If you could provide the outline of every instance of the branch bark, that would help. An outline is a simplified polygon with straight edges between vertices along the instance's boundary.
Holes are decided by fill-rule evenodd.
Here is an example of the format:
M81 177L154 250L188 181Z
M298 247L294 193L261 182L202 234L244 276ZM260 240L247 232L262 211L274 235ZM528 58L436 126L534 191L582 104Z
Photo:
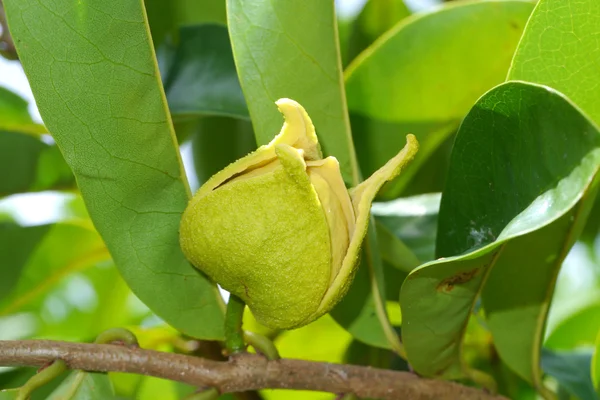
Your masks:
M134 373L168 379L200 387L215 387L222 393L229 393L272 388L308 390L336 393L353 393L359 397L392 400L408 399L417 400L453 400L457 399L472 400L507 400L500 396L492 395L480 390L445 381L422 379L411 373L356 366L287 359L270 361L259 355L241 354L229 361L215 361L197 357L107 344L90 344L40 340L20 341L0 341L0 366L41 366L57 359L64 360L71 369L104 372L112 371Z

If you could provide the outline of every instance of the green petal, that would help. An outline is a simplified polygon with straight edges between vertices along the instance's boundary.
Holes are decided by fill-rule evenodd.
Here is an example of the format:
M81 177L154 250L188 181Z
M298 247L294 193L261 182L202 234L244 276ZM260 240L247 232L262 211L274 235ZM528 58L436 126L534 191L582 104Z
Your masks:
M332 309L346 293L349 288L358 263L361 245L366 233L370 214L371 204L375 196L384 183L395 178L414 157L418 150L418 143L414 135L410 134L407 137L407 144L400 152L366 180L354 188L350 190L350 194L356 217L355 229L345 258L340 271L333 283L327 291L316 313L311 319L315 319Z

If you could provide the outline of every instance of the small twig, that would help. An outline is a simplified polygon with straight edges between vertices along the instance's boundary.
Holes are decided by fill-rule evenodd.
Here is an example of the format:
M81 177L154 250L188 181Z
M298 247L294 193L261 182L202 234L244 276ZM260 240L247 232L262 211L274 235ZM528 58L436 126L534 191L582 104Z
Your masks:
M29 399L32 392L38 388L48 383L67 370L67 365L63 360L57 359L48 366L33 376L20 388L16 398L16 400L25 400Z
M270 361L264 357L250 354L241 354L227 362L209 360L197 357L119 346L100 344L86 344L39 340L21 341L0 341L0 366L41 366L58 359L64 360L69 368L103 372L123 372L139 374L173 380L195 386L216 388L220 393L227 393L266 389L291 389L320 391L334 393L352 393L361 398L376 398L386 400L410 399L415 400L500 400L505 398L451 382L419 378L411 373L366 367L286 359Z
M0 0L0 28L1 32L0 37L0 54L9 59L15 60L19 59L17 53L13 40L9 31L5 11L3 5L2 0Z
M120 344L135 347L139 347L138 341L136 336L130 331L124 328L113 328L102 332L98 336L95 341L96 344Z
M244 336L245 341L255 349L257 353L261 353L269 360L276 360L281 358L276 347L272 341L268 338L262 335L249 331L245 331L243 336Z
M243 320L243 315L245 307L245 302L235 295L231 294L228 301L225 319L225 347L228 355L236 354L245 351L245 344L243 336L242 324Z

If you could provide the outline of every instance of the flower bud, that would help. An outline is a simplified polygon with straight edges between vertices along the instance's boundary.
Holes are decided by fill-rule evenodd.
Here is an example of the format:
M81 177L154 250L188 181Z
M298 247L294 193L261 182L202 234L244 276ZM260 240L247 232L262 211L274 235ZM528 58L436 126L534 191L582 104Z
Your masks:
M329 311L347 292L357 266L361 244L366 232L371 202L382 185L397 175L416 153L418 145L413 135L407 135L407 146L395 157L368 179L349 191L345 186L335 157L323 158L313 124L302 106L287 98L275 102L286 119L281 132L268 144L231 164L208 180L196 193L183 214L180 231L180 242L184 253L191 263L228 291L244 300L260 323L275 329L290 329L306 325Z

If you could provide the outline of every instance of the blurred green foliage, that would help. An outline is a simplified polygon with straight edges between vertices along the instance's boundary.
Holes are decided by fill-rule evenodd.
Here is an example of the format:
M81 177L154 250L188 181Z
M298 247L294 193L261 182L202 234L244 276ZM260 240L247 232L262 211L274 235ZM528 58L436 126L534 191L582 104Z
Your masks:
M416 12L413 2L398 0L365 0L349 15L342 1L334 1L149 0L128 4L115 0L55 1L43 6L32 0L4 0L13 38L45 124L31 117L26 100L0 86L0 339L41 338L90 342L103 330L120 325L133 330L144 348L222 359L218 340L222 339L223 302L216 286L188 264L178 248L178 222L192 191L225 166L270 140L280 128L281 118L272 102L281 96L295 99L308 108L325 153L338 157L348 187L371 174L402 147L406 133L416 133L422 146L418 158L399 178L386 186L374 208L369 247L350 292L332 313L299 330L280 332L261 327L247 311L243 327L271 338L283 357L406 370L497 390L513 400L545 398L592 400L600 398L600 201L596 197L600 161L600 45L600 4L595 0L457 0ZM116 373L97 374L71 370L34 393L32 399L182 399L197 388L161 379ZM17 398L15 390L36 372L28 368L0 369L0 400ZM249 395L253 399L334 399L333 394L265 389ZM391 350L390 333L403 339L407 360Z

